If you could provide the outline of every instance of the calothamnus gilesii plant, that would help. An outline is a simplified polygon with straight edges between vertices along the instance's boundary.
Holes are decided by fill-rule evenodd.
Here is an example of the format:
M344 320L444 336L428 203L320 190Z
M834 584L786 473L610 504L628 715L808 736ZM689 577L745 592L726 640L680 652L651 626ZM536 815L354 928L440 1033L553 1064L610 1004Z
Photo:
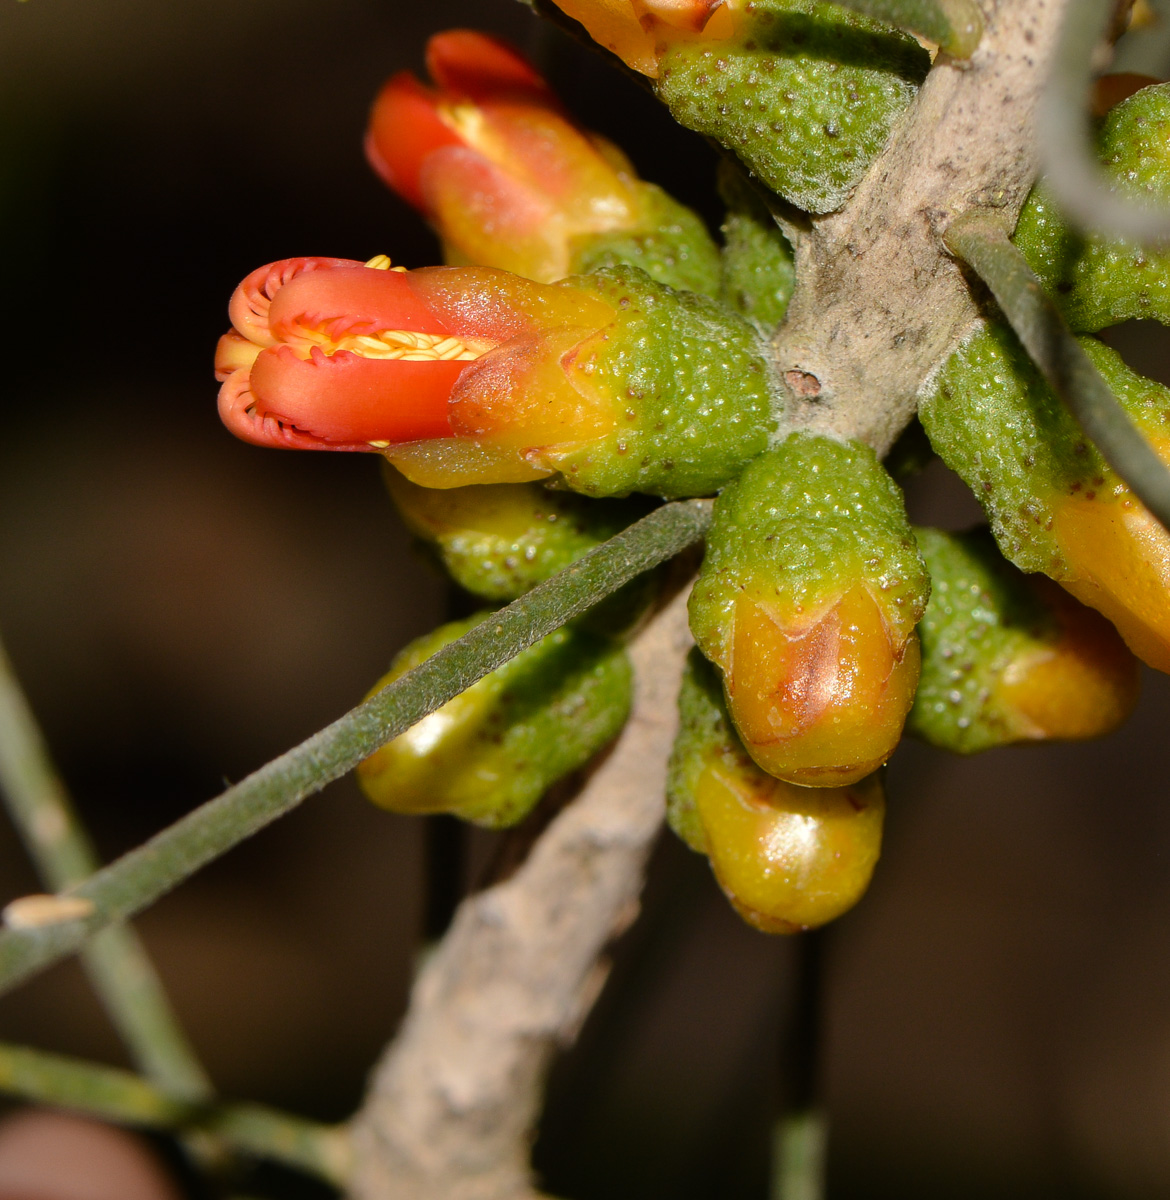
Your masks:
M747 922L765 933L807 934L859 902L879 861L886 798L882 770L905 732L964 755L1011 743L1098 737L1123 723L1137 699L1137 660L1170 670L1170 391L1132 370L1097 334L1133 316L1170 322L1170 85L1099 79L1096 123L1079 102L1129 11L1101 0L838 0L540 0L535 7L637 72L681 124L721 145L722 239L566 109L538 69L511 46L471 29L437 33L426 46L427 81L401 72L374 99L364 146L373 171L433 224L447 264L407 270L373 245L368 260L296 256L253 269L236 288L216 355L221 419L234 435L262 447L376 454L400 517L477 609L405 647L354 711L102 871L68 812L15 685L8 681L0 765L13 814L29 829L55 805L71 850L33 844L52 893L11 904L0 940L0 984L8 988L76 949L105 964L106 1003L119 1012L144 1078L11 1047L0 1052L0 1082L11 1090L125 1120L178 1129L213 1168L223 1153L263 1154L331 1180L363 1200L535 1196L527 1154L545 1068L599 954L637 895L645 855L664 814ZM347 1126L331 1129L250 1105L218 1105L158 989L126 995L126 973L150 971L131 932L90 940L353 767L372 801L398 813L449 813L495 829L521 822L553 787L576 773L580 785L511 879L469 900L423 971L406 1025L375 1073L368 1102ZM886 459L919 420L933 450L971 486L990 526L959 534L911 526ZM776 1195L819 1196L823 1125L798 1113L781 1129Z

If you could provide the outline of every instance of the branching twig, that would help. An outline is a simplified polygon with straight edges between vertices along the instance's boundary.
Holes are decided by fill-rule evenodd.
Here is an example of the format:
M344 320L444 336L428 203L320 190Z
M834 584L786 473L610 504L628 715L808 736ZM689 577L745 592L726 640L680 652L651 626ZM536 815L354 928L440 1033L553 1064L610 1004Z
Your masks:
M40 731L4 649L0 643L0 788L9 812L43 880L56 891L76 885L99 869L100 860L75 814L64 785L50 759ZM83 950L83 962L98 995L139 1068L169 1096L190 1101L210 1100L213 1089L182 1029L139 937L127 926L106 929Z
M986 282L1017 336L1049 384L1074 415L1109 464L1164 526L1170 527L1170 472L1131 420L1068 327L1020 251L1009 240L1005 228L992 219L974 214L957 221L946 234L946 244Z
M0 992L79 949L96 931L131 917L218 856L297 806L301 801L351 769L372 752L527 647L581 613L642 572L674 556L703 536L710 519L710 501L683 501L663 506L513 603L338 720L102 870L68 893L91 901L95 907L91 916L38 929L10 929L0 935Z
M351 1164L350 1141L347 1130L319 1124L260 1105L246 1104L201 1105L180 1101L129 1072L22 1047L0 1044L0 1090L23 1098L74 1110L118 1123L184 1132L204 1131L240 1151L304 1170L339 1186L345 1184Z
M376 1071L370 1096L354 1124L356 1165L353 1196L370 1200L533 1200L528 1153L549 1060L557 1047L571 1040L605 977L598 960L608 942L635 915L644 861L663 819L666 761L677 722L675 698L689 639L684 596L678 596L636 640L631 650L637 679L634 713L610 756L598 767L578 798L555 819L514 877L464 902L450 932L418 978L405 1027Z

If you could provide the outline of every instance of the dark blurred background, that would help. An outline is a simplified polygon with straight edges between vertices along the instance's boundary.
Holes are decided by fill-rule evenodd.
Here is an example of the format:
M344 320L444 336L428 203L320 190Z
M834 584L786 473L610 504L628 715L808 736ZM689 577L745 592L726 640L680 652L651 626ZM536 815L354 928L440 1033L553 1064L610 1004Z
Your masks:
M420 62L427 31L468 23L510 36L542 62L575 113L625 146L641 170L716 221L710 148L674 126L641 89L510 0L407 5L398 0L4 0L0 6L0 226L5 373L0 450L0 627L84 817L108 858L119 854L356 703L402 643L442 618L448 593L394 521L372 457L265 452L236 442L218 426L210 361L233 286L257 264L304 253L365 259L380 251L411 267L435 260L435 243L417 218L373 179L359 151L366 108L386 74ZM1170 683L1150 673L1139 712L1122 733L1089 746L1002 750L965 762L910 743L892 761L886 853L869 896L829 943L826 1086L833 1117L830 1189L834 1200L948 1196L1146 1198L1170 1191L1170 810L1166 777ZM421 912L421 825L373 810L347 779L202 873L139 921L184 1019L221 1090L337 1120L359 1103L367 1070L403 1012ZM777 1040L789 1003L792 945L749 932L728 910L702 861L668 838L654 859L643 919L616 950L617 969L577 1048L558 1066L537 1156L550 1190L580 1200L762 1200ZM0 1037L119 1064L124 1055L72 962L0 1001ZM961 528L979 516L960 486L936 465L910 486L914 519ZM11 832L0 822L0 903L38 886ZM1117 343L1144 370L1170 379L1163 332L1128 328ZM322 1193L273 1172L252 1181L256 1194L310 1196ZM1130 52L1132 66L1157 70L1166 28ZM473 870L493 853L492 838L476 835Z

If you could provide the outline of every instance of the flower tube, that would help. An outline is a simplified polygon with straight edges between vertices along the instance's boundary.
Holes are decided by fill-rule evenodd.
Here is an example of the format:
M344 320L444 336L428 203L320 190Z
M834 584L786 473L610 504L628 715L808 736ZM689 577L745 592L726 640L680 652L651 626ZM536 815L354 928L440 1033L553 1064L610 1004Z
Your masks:
M776 388L756 329L710 300L653 284L641 271L604 271L547 286L495 269L443 267L401 272L383 256L366 264L338 259L292 259L261 268L242 282L229 305L234 329L221 339L217 355L221 418L243 440L273 447L381 452L415 483L440 487L533 480L560 473L569 488L590 495L624 495L636 491L668 497L712 494L766 447L773 429Z
M435 86L427 87L405 71L387 81L373 107L365 142L368 161L385 182L425 215L441 237L448 262L500 267L544 282L622 262L639 266L660 282L713 295L718 287L718 253L700 218L660 189L639 179L630 163L613 144L574 125L536 70L510 46L472 30L450 30L429 39L426 64Z
M690 603L690 624L701 651L721 669L728 709L748 753L762 769L782 780L807 786L836 787L857 782L886 761L899 739L918 681L919 647L914 628L924 609L930 586L903 509L900 491L867 447L798 432L759 458L717 499L705 557Z
M931 576L932 593L919 629L922 646L922 674L907 729L941 748L966 754L1017 742L1092 738L1109 733L1127 718L1138 698L1139 666L1110 622L1041 575L1025 575L1002 558L986 528L959 534L917 527L915 535Z
M672 751L667 786L667 818L673 830L692 849L707 856L719 884L740 916L760 931L785 934L821 926L855 905L867 888L880 854L886 800L878 772L846 787L810 788L784 782L766 773L748 756L728 717L715 670L695 651L687 662L679 698L680 729Z
M936 375L918 410L935 450L969 484L984 505L1001 552L1024 572L1045 572L1083 603L1097 609L1114 624L1131 650L1154 668L1170 673L1170 535L1122 482L1047 385L1009 328L988 324L961 346ZM1123 407L1165 462L1170 463L1170 390L1133 372L1117 353L1093 337L1081 337L1081 344Z
M633 672L623 647L611 640L566 626L535 643L379 749L356 768L358 784L374 803L393 812L416 814L446 812L491 828L508 827L522 820L552 784L583 765L619 733L630 711ZM492 615L485 612L440 627L406 646L370 694L386 686Z

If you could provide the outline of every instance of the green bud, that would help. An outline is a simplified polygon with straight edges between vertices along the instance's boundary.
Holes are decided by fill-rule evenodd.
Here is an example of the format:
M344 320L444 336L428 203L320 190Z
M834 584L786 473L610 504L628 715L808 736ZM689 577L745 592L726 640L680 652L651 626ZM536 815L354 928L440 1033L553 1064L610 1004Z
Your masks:
M868 447L798 432L758 459L717 499L703 564L690 603L691 627L701 651L721 668L731 716L753 759L769 773L794 783L829 787L857 781L887 760L897 742L912 701L918 672L918 649L914 628L924 609L930 586L904 511L901 493Z
M572 241L571 274L585 274L604 268L631 266L642 270L656 282L673 288L715 297L719 296L720 276L719 250L699 215L655 185L639 181L639 197L642 221L636 229L578 236Z
M789 933L821 925L850 909L865 891L880 853L885 802L878 774L846 788L805 788L777 780L760 769L746 753L728 718L716 671L695 651L687 663L679 698L680 728L669 763L667 809L669 825L693 849L708 856L717 879L735 908L748 923L766 932Z
M377 751L356 769L364 793L379 806L401 813L452 813L477 824L499 828L520 822L552 784L583 765L621 730L630 710L633 676L627 655L614 642L566 626L530 647ZM405 647L373 692L393 681L475 626L492 617L492 613L480 613L468 619L447 624Z
M725 159L720 165L718 180L720 194L728 209L722 229L725 242L722 254L722 297L724 302L768 334L783 321L795 285L795 268L792 251L763 200L741 170Z
M919 415L937 452L962 477L983 503L1001 551L1022 570L1047 574L1112 621L1135 653L1159 670L1170 670L1170 536L1131 494L1048 387L1011 331L1002 324L982 327L949 358L920 403ZM1170 461L1170 390L1131 371L1115 352L1091 336L1079 340L1123 407L1163 458Z
M766 447L777 426L775 382L760 335L746 320L706 297L665 288L633 268L619 268L567 281L591 289L620 312L619 321L580 347L575 357L578 371L612 407L616 428L602 438L547 457L572 489L593 496L620 496L639 491L668 498L711 495L736 477Z
M426 488L411 482L388 464L384 474L387 487L408 529L434 548L453 580L468 591L487 600L506 601L514 600L649 512L653 502L640 497L621 500L591 500L572 493L552 491L537 483L476 485L446 489Z
M987 529L958 534L919 528L914 532L932 578L931 597L919 629L922 648L922 674L907 730L933 744L963 754L1021 741L1090 738L1113 731L1130 713L1138 696L1138 665L1111 624L1040 575L1026 576L1001 557Z
M1123 239L1077 233L1063 220L1048 188L1042 182L1034 188L1021 214L1014 239L1072 327L1077 332L1093 332L1128 319L1153 319L1170 324L1170 249L1146 248ZM1098 137L1099 155L1117 190L1140 200L1163 203L1170 201L1170 83L1145 87L1113 108L1106 117Z
M929 56L913 38L871 19L819 0L759 0L750 6L736 43L676 42L659 61L656 90L679 123L718 140L731 150L775 192L807 212L824 213L839 208L886 142L895 121L909 103L930 67Z

